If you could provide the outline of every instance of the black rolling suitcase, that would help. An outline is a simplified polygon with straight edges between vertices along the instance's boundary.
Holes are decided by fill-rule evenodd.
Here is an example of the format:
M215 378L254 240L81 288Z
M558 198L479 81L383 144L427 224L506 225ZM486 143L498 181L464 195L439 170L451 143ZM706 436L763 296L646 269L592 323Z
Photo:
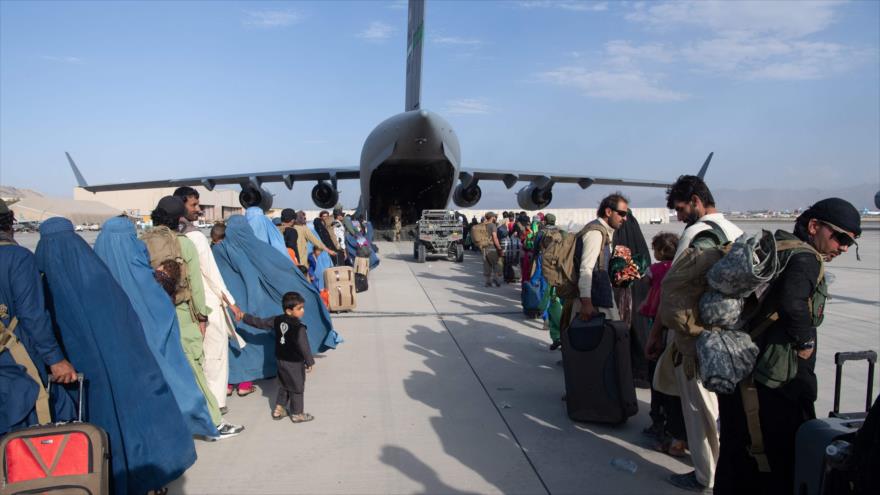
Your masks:
M850 482L853 477L850 460L856 433L862 426L873 399L873 384L874 372L877 355L874 351L835 353L836 374L833 409L828 418L808 420L799 428L796 436L794 486L794 494L799 495L818 495L855 493ZM844 413L840 412L840 393L843 364L848 361L868 361L867 395L865 412L856 412Z
M624 322L607 320L602 314L586 322L576 318L561 334L567 410L569 417L574 421L620 424L639 411L631 369L629 328Z

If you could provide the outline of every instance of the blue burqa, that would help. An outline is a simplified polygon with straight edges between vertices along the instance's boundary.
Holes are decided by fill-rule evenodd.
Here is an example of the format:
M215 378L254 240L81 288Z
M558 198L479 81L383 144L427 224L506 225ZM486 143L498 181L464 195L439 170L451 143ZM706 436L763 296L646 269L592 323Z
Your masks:
M350 260L354 260L357 256L359 236L364 238L370 250L370 268L375 269L378 265L380 261L373 244L373 231L372 224L368 222L364 222L363 234L353 235L349 229L346 230L345 238L346 242L346 247ZM360 222L356 221L351 221L352 226L360 232Z
M179 408L192 434L213 437L219 435L208 411L205 398L198 386L180 342L180 330L174 306L168 295L155 280L145 244L137 238L134 224L126 218L114 217L105 222L94 246L94 251L103 261L127 295L142 324L147 342L173 394Z
M248 207L245 212L246 219L253 231L253 235L258 239L268 244L286 256L289 256L284 239L278 228L270 219L266 217L262 209L258 207Z
M141 494L164 486L180 476L197 459L191 434L145 338L140 321L127 296L104 264L81 237L75 234L70 220L51 217L40 225L41 238L36 249L37 266L45 275L49 308L70 361L86 377L84 420L103 428L108 434L112 475L111 489L114 494Z
M54 335L50 314L46 311L41 279L35 263L34 255L28 250L16 245L0 245L0 305L5 306L5 311L0 309L0 317L8 329L14 316L19 321L14 332L25 348L29 356L34 363L42 383L35 382L13 358L10 352L0 352L0 436L9 431L37 424L38 420L35 410L35 404L40 386L47 384L47 365L55 364L65 358L60 345ZM75 419L75 408L64 386L53 386L51 390L50 405L53 421L69 421Z
M286 252L282 254L256 237L247 220L238 214L228 219L225 239L212 247L219 269L226 285L243 311L259 317L267 317L282 314L281 300L284 293L292 291L300 293L305 298L305 314L301 321L308 327L308 337L312 352L319 353L336 346L338 336L332 327L330 316L316 289L294 265ZM230 349L230 383L239 383L274 376L276 372L274 353L274 334L238 322L239 333L248 344L242 349Z

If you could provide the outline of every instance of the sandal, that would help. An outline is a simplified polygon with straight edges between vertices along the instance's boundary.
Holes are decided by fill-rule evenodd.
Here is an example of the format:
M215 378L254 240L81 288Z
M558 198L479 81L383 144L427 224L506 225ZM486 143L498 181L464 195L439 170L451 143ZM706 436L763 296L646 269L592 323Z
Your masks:
M234 386L230 385L227 386L226 396L228 397L232 395L235 389Z
M277 421L283 419L286 415L287 417L287 412L284 408L284 407L280 405L276 405L274 409L271 414L272 419Z
M667 454L674 457L682 457L686 456L687 447L687 443L685 441L677 440L673 440L670 444L666 450Z
M255 386L251 386L250 388L243 390L239 387L237 395L240 397L244 397L249 395L255 392Z
M302 413L304 414L292 415L291 414L290 418L293 423L299 423L306 422L314 420L314 416L308 413Z

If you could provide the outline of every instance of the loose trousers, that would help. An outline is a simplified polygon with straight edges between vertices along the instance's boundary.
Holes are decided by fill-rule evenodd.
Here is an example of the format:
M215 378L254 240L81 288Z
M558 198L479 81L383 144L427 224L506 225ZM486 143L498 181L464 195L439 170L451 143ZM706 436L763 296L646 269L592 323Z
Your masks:
M719 415L717 398L715 393L706 390L696 378L687 378L684 371L684 366L676 366L673 371L680 396L681 404L688 444L696 474L697 481L706 487L713 487L716 467L719 456L719 435L717 420Z
M277 363L278 373L277 377L278 381L278 389L276 401L276 405L280 405L286 408L291 415L303 414L304 405L305 365L303 362L297 362L278 360Z
M211 312L209 316L203 344L204 354L204 373L208 388L216 400L218 407L225 407L226 403L229 372L229 336L227 330L228 323L224 314L226 310L223 305L210 306Z
M183 303L175 307L181 331L181 345L192 369L200 390L204 395L211 418L215 425L221 424L222 420L217 402L209 388L204 374L205 354L203 348L203 339L197 323L192 321L187 303Z
M483 255L483 270L484 276L487 282L495 280L500 281L503 269L502 264L502 260L497 251L494 247L488 247L483 249L482 253Z

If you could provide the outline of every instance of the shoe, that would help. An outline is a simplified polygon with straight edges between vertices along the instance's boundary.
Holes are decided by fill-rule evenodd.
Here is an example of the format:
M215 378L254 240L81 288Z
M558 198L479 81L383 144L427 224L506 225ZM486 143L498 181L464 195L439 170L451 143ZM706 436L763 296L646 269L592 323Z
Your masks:
M659 440L665 438L665 433L663 425L657 423L653 423L648 427L644 428L642 431L643 434L649 437L654 438Z
M549 346L549 350L552 351L556 350L557 349L561 346L561 342L559 341L555 341Z
M501 285L501 284L498 280L494 280L494 283L496 287L500 287Z
M232 385L228 385L226 394L227 396L228 397L232 395L234 391L234 386Z
M303 414L291 415L290 418L293 423L297 423L308 422L314 420L314 416L308 413L301 413Z
M669 483L681 489L701 493L710 494L714 491L712 489L704 486L697 481L695 471L684 474L673 474L668 479Z
M486 283L485 281L485 287L492 287L492 285L491 281L487 281Z
M224 406L222 407L220 407L219 410L221 414L222 415L223 415L227 414L228 410L228 407Z
M223 439L233 437L238 435L245 429L244 426L236 425L223 421L217 428L220 434L216 439Z

